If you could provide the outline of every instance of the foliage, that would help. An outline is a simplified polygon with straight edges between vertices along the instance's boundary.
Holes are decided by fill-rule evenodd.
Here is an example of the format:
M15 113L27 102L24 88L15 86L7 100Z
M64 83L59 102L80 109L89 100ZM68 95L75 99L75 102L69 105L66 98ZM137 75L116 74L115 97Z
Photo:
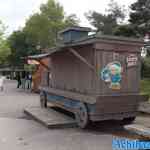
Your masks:
M129 24L124 24L126 25L119 25L113 30L113 34L117 36L133 37L136 37L136 31L135 31L133 26Z
M141 85L140 90L141 88L141 94L144 94L149 95L150 98L150 79L146 78L142 80L141 81Z
M142 73L142 77L145 78L150 78L150 57L146 57L146 59L145 57L142 63L142 71L141 69Z
M93 11L95 12L90 12L87 14L86 15L86 16L90 22L97 30L97 32L100 32L104 34L112 34L113 32L113 28L115 28L117 26L116 21L111 15L104 15L100 13Z
M48 0L47 4L42 4L40 8L40 12L36 13L29 17L29 18L26 22L25 26L22 30L18 31L16 31L10 35L9 39L8 39L11 51L12 52L9 58L11 65L16 66L24 66L25 60L22 59L22 57L35 54L40 53L41 49L47 49L51 47L56 45L57 36L58 32L66 27L78 24L78 20L76 16L74 15L66 16L65 17L63 8L59 3L54 0Z
M0 64L1 64L5 65L3 64L7 63L7 59L11 52L10 51L10 50L7 40L1 40L0 43Z
M35 65L31 65L25 64L24 66L24 70L27 72L34 72L36 70L36 66Z
M31 16L30 17L27 21L24 30L29 36L30 38L29 40L36 45L40 45L41 48L48 48L56 45L56 43L58 32L66 27L74 25L78 25L78 20L76 16L75 15L65 16L63 8L59 3L54 1L55 0L47 0L49 1L46 4L42 4L40 8L40 13L37 13Z
M107 34L112 35L114 31L114 29L118 26L119 22L121 22L125 17L125 12L124 8L118 5L115 1L111 0L110 4L108 6L107 12L109 13L105 14L104 14L93 11L91 11L87 13L86 14L87 19L88 19L92 26L93 25L97 30L97 31L102 33L103 34Z
M137 0L136 2L131 5L131 9L130 16L129 20L131 25L132 25L134 32L137 37L142 37L147 33L149 33L150 29L150 1L148 0ZM148 57L147 57L143 60L142 65L141 73L143 78L146 77L146 78L150 78L150 50L148 50Z
M118 23L122 22L125 18L126 17L125 14L126 10L124 5L122 6L118 5L118 3L113 0L110 0L110 3L108 5L108 9L105 10L109 13L108 14L112 16L112 19L113 17L116 21Z
M28 42L33 44L34 45L40 45L42 49L45 45L46 45L54 43L54 39L50 37L54 36L50 33L49 29L49 25L48 20L44 17L43 17L38 14L34 14L34 15L30 17L26 24L25 29L24 27L24 31L28 36L29 37Z
M129 20L132 25L133 27L134 25L134 29L137 33L137 36L144 36L146 32L147 33L150 29L150 1L148 0L137 0L136 2L131 5L131 9L130 18Z
M133 37L142 37L147 33L149 33L150 29L150 1L148 0L138 0L130 6L131 10L130 11L129 22L128 24L118 25L115 29L113 33L118 36L118 35L130 37L132 36Z
M24 63L24 59L22 58L29 55L36 54L37 52L37 51L32 43L30 45L27 34L22 31L16 31L14 32L13 32L11 36L8 38L8 42L11 50L11 55L9 55L9 61L12 66L22 66Z
M1 21L0 22L0 64L1 64L5 65L3 64L7 63L7 58L9 54L10 56L10 51L8 43L4 36L5 27Z
M75 14L70 14L72 15L66 16L65 20L64 24L65 23L64 25L65 27L78 26L80 22L80 21Z

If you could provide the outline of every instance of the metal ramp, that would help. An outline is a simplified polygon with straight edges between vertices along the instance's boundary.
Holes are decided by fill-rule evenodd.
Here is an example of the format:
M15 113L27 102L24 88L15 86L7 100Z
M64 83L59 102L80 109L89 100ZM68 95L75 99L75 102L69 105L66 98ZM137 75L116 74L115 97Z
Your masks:
M49 108L45 109L44 107L43 109L39 107L33 107L31 108L26 108L24 111L24 113L30 116L35 120L36 120L41 123L48 128L61 128L72 127L76 127L77 125L76 126L76 121L72 118L64 114L54 110L55 109Z

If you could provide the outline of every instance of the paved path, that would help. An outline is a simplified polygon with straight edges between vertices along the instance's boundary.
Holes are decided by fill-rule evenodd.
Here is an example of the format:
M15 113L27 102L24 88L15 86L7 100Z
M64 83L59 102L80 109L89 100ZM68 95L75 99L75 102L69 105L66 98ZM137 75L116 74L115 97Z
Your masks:
M16 84L13 80L5 83L5 91L0 93L0 146L0 150L111 150L112 148L111 144L114 133L120 135L120 129L114 126L110 128L110 123L107 124L108 126L101 124L100 126L96 127L93 126L91 129L85 130L81 130L77 128L72 128L49 130L40 124L34 121L27 118L22 112L24 108L32 106L39 106L39 97L37 94L33 94L29 92L25 92L20 89L16 89Z
M26 116L23 112L24 108L31 107L39 107L39 95L32 93L28 91L24 91L21 89L16 89L16 81L5 81L5 88L3 92L0 92L0 150L112 150L112 141L113 137L136 138L138 136L129 133L123 129L123 128L118 122L108 121L102 122L98 124L94 124L87 130L83 130L76 128L69 128L53 129L49 130L45 127L35 121L32 120ZM138 117L136 121L140 124L142 122L146 122L144 118ZM147 120L147 124L149 124L149 120Z
M32 106L39 106L39 96L38 94L34 94L28 91L25 91L21 89L18 89L16 88L17 84L15 81L7 81L9 80L5 81L4 91L2 93L0 90L0 117L4 117L19 118L24 117L23 110L24 108Z

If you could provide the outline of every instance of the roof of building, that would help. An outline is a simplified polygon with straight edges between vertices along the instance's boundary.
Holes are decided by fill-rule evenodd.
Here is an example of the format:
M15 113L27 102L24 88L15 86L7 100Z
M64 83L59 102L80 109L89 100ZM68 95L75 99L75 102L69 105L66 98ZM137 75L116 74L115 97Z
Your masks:
M0 72L9 72L13 71L12 72L20 71L20 72L25 70L23 69L19 68L21 69L17 68L0 68Z
M28 55L27 59L38 59L36 60L48 57L50 54L48 53L43 53L45 54L41 54L29 56Z
M74 26L73 27L69 27L59 32L61 34L71 30L80 31L87 32L91 32L92 31L91 28L86 27Z
M138 45L143 45L144 43L145 42L141 39L130 38L124 37L114 36L98 35L90 35L92 36L85 37L74 41L70 43L61 43L60 45L60 43L55 47L54 48L50 48L47 53L38 55L30 56L27 58L32 59L40 59L48 57L54 53L58 52L59 51L64 50L64 48L68 48L71 47L87 45L96 43L101 42L111 43L128 44L137 46Z

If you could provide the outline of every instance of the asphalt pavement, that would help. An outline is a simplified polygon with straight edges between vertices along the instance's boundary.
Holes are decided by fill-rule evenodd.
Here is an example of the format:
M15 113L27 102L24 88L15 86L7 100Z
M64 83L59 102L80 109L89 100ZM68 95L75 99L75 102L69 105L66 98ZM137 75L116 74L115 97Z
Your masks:
M99 124L93 125L87 130L82 130L76 127L72 128L48 129L30 118L23 113L23 110L28 107L39 107L39 95L31 92L16 88L16 81L6 81L4 91L0 93L0 150L112 150L112 140L114 136L123 137L129 136L129 134L121 128L123 127L117 124L119 123L108 122L103 122Z

